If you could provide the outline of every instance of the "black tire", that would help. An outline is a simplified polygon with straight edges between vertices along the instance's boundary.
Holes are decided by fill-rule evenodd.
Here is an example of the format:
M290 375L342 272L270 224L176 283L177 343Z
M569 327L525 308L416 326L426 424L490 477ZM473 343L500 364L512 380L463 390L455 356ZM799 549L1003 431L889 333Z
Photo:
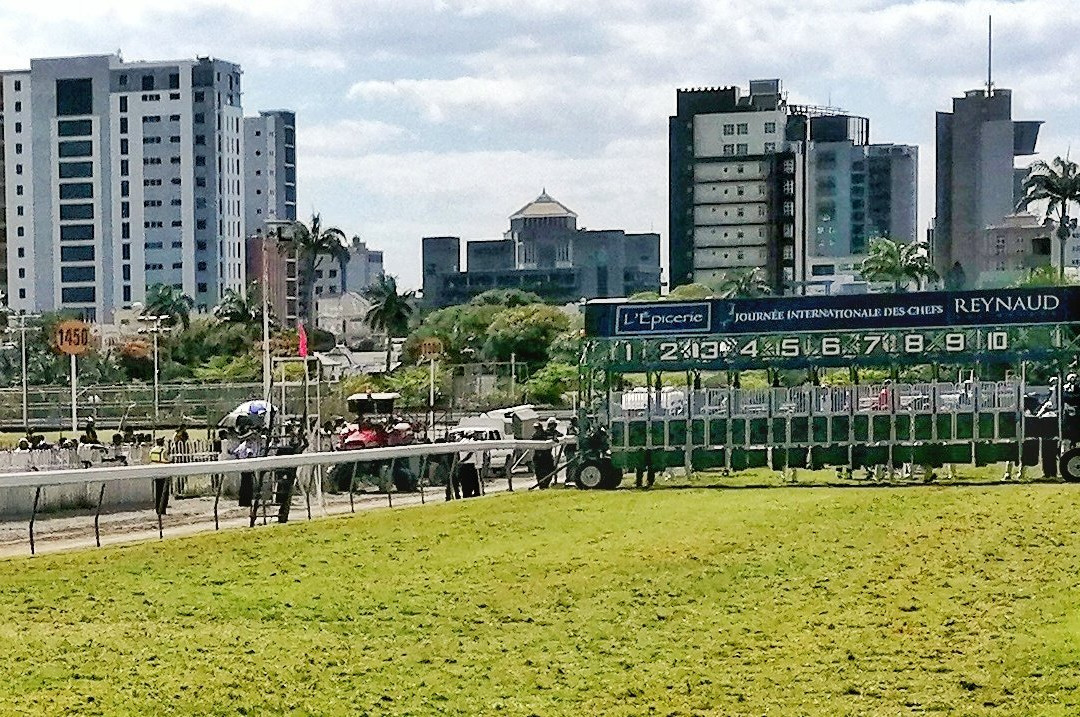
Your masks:
M1062 454L1059 461L1060 474L1066 482L1075 483L1080 482L1080 446L1069 450Z
M609 459L604 459L600 461L603 474L603 480L601 487L606 490L614 490L621 484L623 477L621 470L615 466L613 462Z
M579 489L587 490L600 489L605 488L607 482L606 477L605 464L611 462L604 460L587 460L581 462L578 467L575 477L575 483Z

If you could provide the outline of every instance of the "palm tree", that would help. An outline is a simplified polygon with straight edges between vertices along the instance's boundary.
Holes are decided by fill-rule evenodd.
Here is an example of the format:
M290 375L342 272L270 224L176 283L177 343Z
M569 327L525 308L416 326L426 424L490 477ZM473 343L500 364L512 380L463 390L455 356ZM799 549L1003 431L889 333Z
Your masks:
M323 256L328 256L340 262L347 261L348 251L345 245L345 234L340 229L322 226L320 215L316 213L312 216L309 227L300 222L295 222L283 248L291 247L296 253L299 287L300 285L300 302L298 314L307 325L314 326L315 311L314 300L316 270Z
M392 338L407 335L409 322L413 313L413 303L415 299L415 291L409 291L402 294L398 293L395 276L382 275L376 283L365 290L362 294L371 304L364 319L373 330L385 333L387 346L386 371L390 371L391 363Z
M1076 220L1070 220L1069 207L1070 203L1080 203L1080 174L1077 163L1056 156L1050 163L1040 160L1033 163L1029 169L1029 173L1022 185L1023 196L1017 206L1017 210L1025 210L1033 203L1046 202L1045 216L1054 220L1057 224L1056 233L1059 245L1059 267L1061 279L1065 278L1065 245Z
M763 271L759 268L745 268L741 269L734 269L724 273L722 279L716 284L717 296L724 299L743 298L757 298L772 294L772 287L769 283Z
M163 323L167 326L175 326L178 322L185 330L190 324L189 314L194 306L194 300L171 285L154 284L147 291L145 305L142 312L142 316L162 316L167 317Z
M214 317L222 322L248 325L262 323L262 307L261 294L256 283L252 281L246 289L246 293L231 289L226 290L220 302L213 310Z
M938 278L938 274L932 267L926 242L901 242L887 238L879 237L870 240L869 252L861 267L861 275L868 281L892 281L894 292L906 291L912 281L916 282L916 289L921 290L923 280L932 280Z

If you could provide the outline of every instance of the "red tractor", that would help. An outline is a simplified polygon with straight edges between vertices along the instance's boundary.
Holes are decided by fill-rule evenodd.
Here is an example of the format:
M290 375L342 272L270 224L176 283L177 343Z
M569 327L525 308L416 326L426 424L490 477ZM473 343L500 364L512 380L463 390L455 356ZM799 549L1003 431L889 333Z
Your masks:
M418 434L416 427L394 414L394 403L401 395L397 393L358 393L347 397L348 410L355 416L354 420L341 427L334 438L334 450L347 451L406 445L414 443ZM404 458L394 461L367 461L361 464L341 464L335 467L332 476L340 490L348 490L359 474L372 474L378 476L388 473L399 493L416 490L417 479L410 459Z
M347 397L348 410L355 416L354 421L346 424L339 430L335 438L335 450L354 450L412 444L415 440L415 431L412 425L394 416L394 403L401 395L397 393L358 393Z

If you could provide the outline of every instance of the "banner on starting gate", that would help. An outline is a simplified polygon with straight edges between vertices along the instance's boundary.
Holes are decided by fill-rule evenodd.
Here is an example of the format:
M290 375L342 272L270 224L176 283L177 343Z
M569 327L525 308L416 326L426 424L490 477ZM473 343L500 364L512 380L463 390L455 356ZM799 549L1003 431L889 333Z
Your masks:
M598 300L587 302L585 310L586 336L603 338L696 335L736 335L871 329L902 329L980 327L1080 323L1080 287L1048 287L946 292L928 292L824 296L778 297L755 299L713 299L691 302L633 302L625 300Z

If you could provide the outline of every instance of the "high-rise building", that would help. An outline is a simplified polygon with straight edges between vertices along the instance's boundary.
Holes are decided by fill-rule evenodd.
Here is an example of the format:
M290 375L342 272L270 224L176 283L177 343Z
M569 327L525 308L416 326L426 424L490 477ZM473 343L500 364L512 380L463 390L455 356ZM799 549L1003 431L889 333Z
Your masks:
M295 142L296 120L295 113L288 110L261 111L258 116L244 117L244 165L245 214L244 237L265 234L265 222L269 220L296 221L296 159Z
M1011 90L991 88L970 90L963 97L953 98L952 112L938 112L936 116L936 205L933 254L935 267L950 286L959 287L973 284L977 271L973 263L977 247L988 227L1001 225L1007 216L1014 212L1019 196L1019 180L1025 171L1015 168L1015 157L1034 154L1041 121L1013 121Z
M2 72L4 162L10 307L17 310L72 310L97 320L110 321L114 310L144 300L147 287L158 284L175 286L194 299L197 312L206 312L216 304L225 289L242 287L244 278L241 74L237 64L211 59L127 63L113 55L31 60L29 70Z
M262 285L265 265L267 299L274 317L288 327L296 327L299 289L295 253L287 243L279 242L272 228L267 228L267 222L275 222L277 226L297 220L296 197L295 113L288 110L270 110L244 119L244 173L245 209L244 232L247 248L247 281Z
M676 115L669 120L669 242L671 287L691 282L714 283L734 269L760 269L778 292L797 293L851 280L850 270L872 236L887 235L905 241L914 240L917 148L899 145L870 145L868 120L832 108L789 104L778 79L751 81L748 94L737 87L678 90Z

